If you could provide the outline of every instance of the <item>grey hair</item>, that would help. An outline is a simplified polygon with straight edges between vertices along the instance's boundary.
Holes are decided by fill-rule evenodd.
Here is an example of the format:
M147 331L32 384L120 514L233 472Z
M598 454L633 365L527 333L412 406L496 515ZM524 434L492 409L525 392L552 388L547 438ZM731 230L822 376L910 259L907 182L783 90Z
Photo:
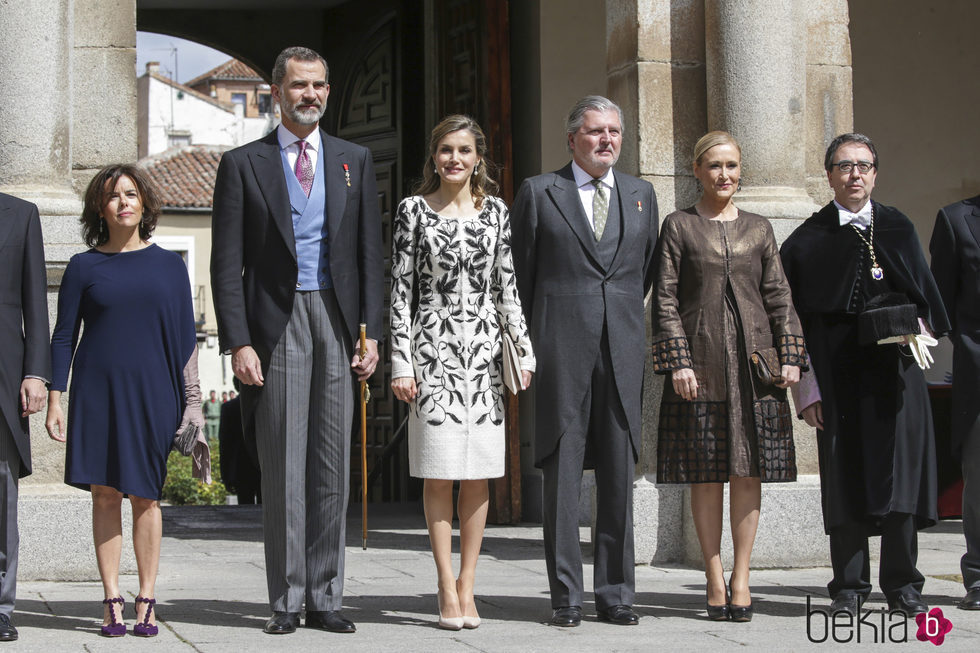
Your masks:
M293 46L282 50L276 58L272 72L272 83L280 87L286 75L286 67L287 63L290 59L294 59L307 62L318 61L324 66L325 72L325 81L328 81L329 73L328 65L325 59L318 53L312 49L300 46Z
M838 149L843 145L849 143L855 143L865 145L871 152L873 156L873 165L876 170L878 167L878 155L873 141L868 137L859 133L846 133L840 135L833 139L827 149L825 156L825 170L829 172L832 170L833 159Z
M614 110L617 112L621 125L623 121L622 111L619 106L607 98L597 95L590 95L582 98L576 102L567 115L565 123L567 135L571 135L577 132L583 124L585 113L590 110L594 111L603 112Z

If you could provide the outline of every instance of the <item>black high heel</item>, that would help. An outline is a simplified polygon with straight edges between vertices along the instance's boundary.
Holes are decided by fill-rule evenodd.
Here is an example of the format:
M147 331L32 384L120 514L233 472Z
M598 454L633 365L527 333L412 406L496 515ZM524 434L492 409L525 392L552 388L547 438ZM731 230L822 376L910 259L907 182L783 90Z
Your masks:
M725 621L730 619L730 602L728 588L726 585L725 589L726 591L725 604L718 606L711 605L706 598L706 609L708 619L714 621Z
M730 617L729 617L732 621L742 623L751 622L753 615L753 606L751 601L747 606L740 606L730 603L728 605ZM728 590L729 596L733 596L733 592L731 590L731 585L734 574L733 573L729 580Z

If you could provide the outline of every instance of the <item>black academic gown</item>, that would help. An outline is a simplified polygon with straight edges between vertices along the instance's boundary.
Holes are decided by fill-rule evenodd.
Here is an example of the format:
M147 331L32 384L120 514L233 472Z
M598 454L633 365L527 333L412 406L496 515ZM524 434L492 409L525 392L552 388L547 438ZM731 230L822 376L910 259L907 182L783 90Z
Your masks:
M918 314L939 337L950 329L941 299L910 220L899 211L874 202L874 245L878 262L885 272L882 281L871 279L869 251L852 227L839 225L838 211L832 202L809 218L783 243L781 254L823 401L824 429L817 432L825 531L850 522L866 522L870 533L878 533L877 523L886 513L912 513L919 529L936 523L936 472L934 434L925 377L906 348L895 345L859 345L857 330L858 315L871 297L884 292L903 292L917 308Z

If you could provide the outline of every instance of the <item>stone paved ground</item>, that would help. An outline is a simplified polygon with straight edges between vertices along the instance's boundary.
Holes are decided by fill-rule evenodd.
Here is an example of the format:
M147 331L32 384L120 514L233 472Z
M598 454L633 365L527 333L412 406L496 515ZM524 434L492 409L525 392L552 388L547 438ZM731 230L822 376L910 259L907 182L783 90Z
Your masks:
M679 565L637 567L637 611L643 616L637 627L619 627L597 622L592 604L586 604L586 621L577 629L559 629L544 625L550 613L540 525L488 528L478 574L479 608L484 621L478 630L451 632L435 628L435 577L422 516L415 506L374 510L367 551L360 549L360 519L349 520L345 613L357 623L357 634L339 635L304 629L290 636L268 636L260 630L268 615L259 512L255 507L165 507L164 541L158 589L161 635L148 641L128 635L120 641L97 636L102 594L99 582L21 582L14 622L21 632L21 641L0 647L20 651L196 651L214 653L329 650L358 651L688 651L707 650L812 651L881 648L881 614L873 613L871 624L860 628L862 642L813 644L807 639L806 596L817 606L825 606L828 568L756 570L751 578L757 617L749 624L713 623L703 618L703 572ZM939 651L980 651L980 612L964 612L953 607L963 590L954 580L936 578L956 576L963 545L959 522L946 522L920 536L920 568L928 576L924 594L929 604L941 607L954 626ZM128 623L132 625L132 600L138 587L136 576L124 576L121 583L127 599ZM933 644L915 640L916 626L910 625L905 650L933 651ZM820 639L825 633L821 615L813 615L811 635ZM867 606L878 611L885 603L877 592ZM840 638L855 632L840 629ZM878 645L868 641L877 634Z

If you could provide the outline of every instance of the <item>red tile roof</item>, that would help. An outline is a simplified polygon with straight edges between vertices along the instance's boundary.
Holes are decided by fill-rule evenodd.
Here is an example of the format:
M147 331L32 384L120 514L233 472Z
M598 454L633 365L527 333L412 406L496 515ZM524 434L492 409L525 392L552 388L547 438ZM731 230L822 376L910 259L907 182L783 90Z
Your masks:
M231 59L226 62L202 74L187 82L186 85L192 87L210 80L243 80L260 82L264 81L259 73L244 63L236 59Z
M186 85L178 83L168 78L157 72L148 72L145 75L179 90L198 99L230 112L234 112L234 104L230 103L221 102L207 94L193 89Z
M210 209L212 205L212 197L217 167L222 153L231 148L220 146L197 145L171 149L166 151L140 160L139 164L145 169L156 184L165 208L182 209Z

